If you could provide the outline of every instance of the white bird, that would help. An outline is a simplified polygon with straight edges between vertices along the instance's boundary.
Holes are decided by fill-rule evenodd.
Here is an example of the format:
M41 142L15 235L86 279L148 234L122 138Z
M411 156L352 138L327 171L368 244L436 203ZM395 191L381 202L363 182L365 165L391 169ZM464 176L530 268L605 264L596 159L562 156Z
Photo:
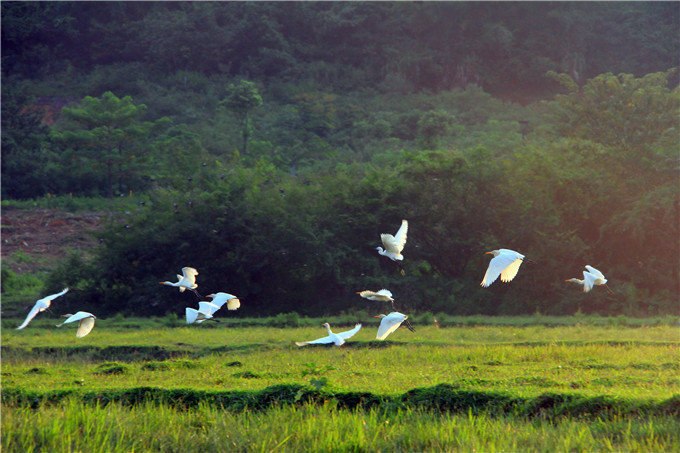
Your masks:
M607 286L607 280L601 272L595 268L589 265L585 265L587 271L583 271L584 279L582 280L574 278L565 280L567 282L571 282L579 284L583 286L583 292L589 292L595 285L604 285L611 294L616 294Z
M406 327L413 332L416 330L410 325L407 320L408 316L398 312L392 312L387 315L381 314L374 317L382 318L381 322L379 326L377 334L376 339L383 340L389 335L397 329L402 323L406 321Z
M36 302L22 324L15 329L19 330L25 328L34 317L40 312L44 311L50 307L52 301L57 298L65 294L69 291L69 288L65 288L64 290L58 293L50 295L36 301Z
M209 319L213 319L213 314L220 309L220 306L210 302L204 301L199 302L199 308L198 310L188 307L185 310L187 324L195 323L199 324ZM217 321L216 319L213 320Z
M357 292L361 297L371 300L376 301L387 302L391 302L393 310L394 308L394 300L390 291L386 289L382 289L377 292L372 291L368 290Z
M226 303L227 305L227 309L233 311L238 309L241 305L240 300L235 296L231 294L222 292L211 294L205 297L213 298L212 303L221 307Z
M500 276L502 282L508 282L514 279L518 272L520 266L525 259L525 256L517 252L507 249L500 249L486 252L486 254L493 254L494 258L490 262L481 284L482 287L488 287Z
M380 247L376 247L376 249L380 255L386 256L392 260L403 260L403 256L401 254L407 239L408 224L407 220L402 220L401 226L395 236L388 234L382 234L380 235L382 243L385 248Z
M158 283L174 287L178 287L180 292L183 292L187 289L192 290L196 295L200 297L196 290L198 286L195 282L196 282L196 276L198 275L198 271L191 267L182 267L182 275L177 274L178 282L163 281Z
M60 327L64 324L79 321L79 325L76 334L76 338L81 338L89 334L92 330L94 326L96 317L92 313L81 311L76 312L78 313L72 314L66 314L61 316L68 318L60 324L56 325L56 327Z
M351 337L357 333L361 328L363 326L359 323L356 324L354 328L348 331L342 332L336 334L331 331L329 323L321 324L326 327L329 335L325 337L316 340L304 342L296 342L296 345L300 346L304 346L310 344L322 344L335 343L336 346L339 346L345 343L345 340Z
M388 289L382 289L377 292L367 290L356 292L362 297L370 300L387 302L388 301L394 301L392 294Z

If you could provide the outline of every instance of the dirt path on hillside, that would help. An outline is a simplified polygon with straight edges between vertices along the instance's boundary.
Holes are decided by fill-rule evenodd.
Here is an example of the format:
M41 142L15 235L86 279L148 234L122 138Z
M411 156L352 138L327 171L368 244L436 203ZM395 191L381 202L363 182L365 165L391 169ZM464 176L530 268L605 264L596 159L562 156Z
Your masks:
M3 208L0 218L1 228L1 247L2 265L18 273L52 269L73 250L90 250L97 246L97 239L89 233L103 229L107 214L98 212L72 213L68 211L42 208L26 209Z

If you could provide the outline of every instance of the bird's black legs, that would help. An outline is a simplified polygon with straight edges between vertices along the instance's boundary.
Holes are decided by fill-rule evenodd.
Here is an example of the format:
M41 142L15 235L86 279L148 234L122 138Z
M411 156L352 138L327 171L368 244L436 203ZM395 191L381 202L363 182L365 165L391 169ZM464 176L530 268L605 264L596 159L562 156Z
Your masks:
M405 325L410 331L415 333L416 331L415 329L408 320L407 318L404 323Z

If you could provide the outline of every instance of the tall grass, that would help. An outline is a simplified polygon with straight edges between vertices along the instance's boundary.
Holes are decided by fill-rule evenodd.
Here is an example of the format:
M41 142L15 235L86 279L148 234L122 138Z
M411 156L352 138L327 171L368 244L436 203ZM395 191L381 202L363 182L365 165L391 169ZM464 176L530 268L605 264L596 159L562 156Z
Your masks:
M39 451L62 452L84 451L93 452L134 452L151 451L184 452L227 451L260 452L282 451L297 452L363 451L380 452L409 451L553 451L557 452L578 451L680 451L680 422L677 418L657 417L616 418L605 422L597 419L581 420L564 418L550 423L540 419L523 419L466 414L434 413L408 409L385 413L379 408L366 411L340 411L332 400L320 406L275 407L266 411L226 412L212 405L202 405L191 411L183 411L162 404L148 403L131 408L115 404L104 407L84 405L72 398L58 406L48 406L33 410L26 408L4 408L2 420L2 451L29 453Z

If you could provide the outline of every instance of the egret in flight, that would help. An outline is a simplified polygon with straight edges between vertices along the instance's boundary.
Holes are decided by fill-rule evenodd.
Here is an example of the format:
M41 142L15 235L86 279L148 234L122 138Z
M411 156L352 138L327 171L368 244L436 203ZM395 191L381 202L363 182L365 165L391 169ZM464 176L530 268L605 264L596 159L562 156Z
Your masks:
M210 302L204 301L199 302L199 308L198 310L188 307L185 310L187 324L195 323L199 324L207 320L212 319L218 323L218 319L213 319L213 314L220 309L220 306Z
M401 226L395 235L385 234L384 233L380 235L382 243L385 248L380 247L376 247L376 249L380 255L386 256L393 261L399 260L399 261L403 260L403 256L401 253L407 240L408 220L402 220Z
M56 325L56 327L60 327L64 324L78 321L79 325L76 334L76 338L81 338L89 334L92 330L94 326L96 317L92 313L81 311L76 312L78 313L72 314L66 314L61 316L68 318L60 324Z
M410 331L415 332L415 330L407 320L408 316L398 312L392 312L387 315L381 314L374 317L382 318L378 330L377 334L376 339L383 340L389 335L397 329L401 324L405 322L405 325Z
M340 346L345 343L345 340L353 336L360 330L362 325L359 323L356 324L354 328L348 331L337 333L337 334L332 332L328 323L324 323L323 326L325 326L327 330L329 335L325 337L316 340L304 342L296 342L296 345L300 346L304 346L310 344L322 344L335 343L336 346Z
M500 276L502 282L509 282L514 279L518 272L519 268L523 261L530 261L523 255L517 252L507 249L500 249L486 252L486 254L492 254L494 257L490 262L481 284L482 287L488 287Z
M211 294L205 297L213 298L212 303L220 307L221 308L226 302L227 306L227 309L233 311L238 309L241 305L240 300L235 296L231 294L222 292Z
M184 292L187 288L192 291L200 298L202 297L197 291L196 289L198 285L195 283L198 272L197 270L191 267L182 267L182 275L177 274L178 282L163 281L165 282L158 282L161 284L176 287L178 287L180 292Z
M40 312L44 311L50 307L52 301L57 298L65 294L69 291L69 288L65 288L64 290L58 293L50 295L36 301L36 302L22 324L15 329L19 330L25 328L34 317Z
M607 280L601 272L595 268L589 265L585 265L587 271L583 271L584 280L573 278L564 281L576 283L583 286L583 292L589 292L595 285L604 285L611 294L616 294L607 286Z
M394 307L394 300L390 291L386 289L382 289L377 292L372 291L368 290L357 292L361 297L371 300L376 301L387 302L391 302L393 309Z

